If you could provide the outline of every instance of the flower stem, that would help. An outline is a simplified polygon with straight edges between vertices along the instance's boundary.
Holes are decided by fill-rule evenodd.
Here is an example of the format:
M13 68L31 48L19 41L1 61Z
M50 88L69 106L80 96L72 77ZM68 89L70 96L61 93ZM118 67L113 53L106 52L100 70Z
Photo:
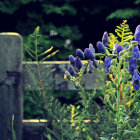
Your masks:
M39 36L35 35L35 50L37 65L37 71L40 84L41 90L41 91L45 105L45 109L48 110L48 107L46 97L44 90L44 88L41 76L39 64L38 53L38 48L37 50L38 44L38 37Z

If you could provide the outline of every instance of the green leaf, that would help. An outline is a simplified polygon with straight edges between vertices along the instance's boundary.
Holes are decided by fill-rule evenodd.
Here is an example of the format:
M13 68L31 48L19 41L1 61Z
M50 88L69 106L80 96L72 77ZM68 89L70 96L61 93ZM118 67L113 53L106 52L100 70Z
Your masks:
M110 15L107 16L106 20L115 19L130 19L134 17L135 16L136 17L140 17L140 13L139 15L140 11L140 10L135 8L136 9L129 8L125 8L127 9L118 9L110 14Z
M53 47L52 45L52 47L48 49L39 55L40 56L44 55L50 52L51 50L52 52Z
M102 140L108 140L108 139L104 137L100 137L101 139Z
M60 51L58 50L56 50L56 51L48 55L39 61L44 61L49 58L53 56Z

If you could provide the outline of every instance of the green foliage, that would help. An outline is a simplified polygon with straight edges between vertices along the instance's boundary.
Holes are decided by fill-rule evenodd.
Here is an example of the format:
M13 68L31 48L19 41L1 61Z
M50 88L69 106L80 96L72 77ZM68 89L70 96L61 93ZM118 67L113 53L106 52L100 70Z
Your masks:
M36 91L29 91L29 90L27 87L26 90L24 92L24 119L32 119L43 118L43 114L45 114L46 110L43 108L44 104L42 101L42 96L38 93L37 89ZM50 92L51 94L51 91Z
M126 25L127 20L124 20L122 24L119 25L115 31L116 32L118 37L116 39L115 35L111 34L110 35L109 41L110 45L115 44L116 42L120 44L118 48L114 47L115 49L110 49L111 54L109 53L101 54L103 53L94 54L94 57L99 56L97 57L103 58L105 55L105 67L109 66L109 70L105 69L108 73L108 77L106 79L106 84L102 90L101 95L99 95L101 100L102 100L102 96L104 96L104 101L105 107L109 112L108 111L108 116L111 120L110 121L114 120L113 121L116 126L117 132L113 131L113 132L110 138L109 135L108 135L104 137L100 134L102 140L110 139L119 140L127 139L128 136L130 140L131 139L138 139L140 136L139 130L136 128L139 128L139 115L140 110L138 101L140 96L140 87L136 88L134 85L134 75L131 74L127 71L130 67L130 63L129 61L131 58L136 59L137 63L137 67L139 59L134 57L133 55L133 51L134 47L138 47L138 42L136 41L131 41L133 37L128 25L127 23ZM81 100L79 101L83 107L83 108L79 114L81 115L78 119L85 120L83 119L87 118L90 120L94 118L94 114L93 116L91 109L89 112L89 106L91 107L96 94L96 91L89 95L89 93L85 92L82 86L81 81L81 80L84 76L84 71L88 72L87 66L89 65L89 60L85 63L84 68L84 69L81 68L78 72L75 72L74 76L69 73L66 70L65 77L66 79L74 83L77 82L75 87L77 87L81 90L80 94ZM82 130L85 129L83 130L89 129L89 124L87 129L86 125L79 122L79 126L82 126ZM94 137L88 132L87 134L81 136L83 137L89 135L89 138L98 139ZM116 55L114 52L114 50L118 53ZM108 125L108 127L113 128L115 127L113 127ZM122 49L119 53L118 49ZM138 54L140 53L138 49ZM108 60L106 59L111 59L112 60ZM109 47L113 48L113 46ZM75 66L74 68L75 70L76 71ZM134 70L138 70L137 68ZM74 114L73 112L73 116L75 116ZM77 116L75 119L77 120ZM126 47L128 48L123 48Z
M122 44L126 42L131 41L133 38L133 33L131 32L128 24L126 24L127 22L127 20L123 20L123 22L119 25L121 26L116 26L115 33L116 31L117 36L121 39L120 44Z
M35 2L39 0L20 0L21 4L27 4L31 2Z
M6 1L0 2L0 11L4 13L11 14L13 14L18 8L19 4L18 0L10 1L4 0Z
M36 28L33 34L32 34L27 38L25 42L27 43L25 44L24 45L24 55L26 61L26 57L25 56L28 55L27 59L37 61L44 61L52 56L53 56L59 51L57 50L54 52L52 52L53 47L52 47L48 49L46 48L48 47L44 47L41 45L44 45L45 46L50 44L50 41L46 41L44 42L44 40L42 36L39 32L40 31L39 26L37 27ZM43 41L43 44L40 43L42 43Z
M133 5L131 8L127 6L126 8L125 4L123 9L121 9L119 8L109 14L106 18L107 21L113 19L126 19L139 18L140 17L139 13L140 11L139 7L136 6L134 9ZM134 6L140 4L140 0L135 0L132 5L134 4Z
M68 15L75 15L76 13L77 12L75 8L70 5L65 4L60 7L59 6L55 6L51 4L50 5L46 4L43 5L44 10L43 8L44 13L48 15L49 14L56 13L62 15L63 17L65 13L68 13Z
M67 105L61 105L58 101L53 98L49 99L52 103L49 104L50 111L49 109L49 115L50 117L48 118L50 123L46 123L46 131L47 135L49 133L52 139L65 139L72 140L74 139L79 140L83 140L87 139L90 140L94 139L98 140L100 136L102 136L105 134L106 137L110 138L110 131L115 132L115 129L114 124L111 123L112 119L112 118L108 116L108 112L105 108L101 108L94 100L94 98L101 92L92 91L94 92L87 92L83 91L79 93L81 100L77 103L81 105L71 105L65 106ZM111 131L109 126L108 128L108 125L109 123L112 129Z
M12 136L13 140L17 140L16 135L16 133L14 127L14 122L13 124L14 120L14 114L12 117Z
M118 19L128 19L136 17L139 17L140 15L139 14L140 10L138 9L127 8L125 9L118 9L110 14L110 15L107 16L106 20L115 19L115 18Z
M115 45L115 43L119 43L119 44L124 46L125 47L129 46L131 44L127 42L130 42L133 38L134 37L133 34L130 29L128 23L127 25L127 20L123 20L123 22L119 25L121 26L116 26L116 27L115 31L116 35L112 33L109 34L109 45L110 49L108 49L112 51Z
M61 23L61 20L64 20L64 16L75 16L77 13L77 9L72 5L73 1L74 0L67 0L63 1L51 0L16 0L12 1L10 0L0 1L0 12L10 15L12 14L12 18L17 16L19 17L17 21L15 26L16 28L15 30L24 36L24 41L28 40L28 47L32 49L32 42L30 45L29 43L30 34L35 27L40 26L41 28L41 32L42 34L46 34L46 36L43 40L43 38L40 39L41 43L44 47L44 50L49 48L46 46L55 46L56 49L65 49L66 54L62 52L52 59L55 60L63 60L67 58L69 53L72 53L74 48L74 43L80 39L81 39L82 35L79 30L78 26L76 24L70 25L69 22L65 21ZM26 60L29 59L27 54L26 56ZM60 20L58 20L59 18L60 16ZM68 41L69 39L69 43L67 43ZM24 15L23 13L24 10ZM54 19L57 18L56 20Z
M135 0L135 4L140 4L140 0Z

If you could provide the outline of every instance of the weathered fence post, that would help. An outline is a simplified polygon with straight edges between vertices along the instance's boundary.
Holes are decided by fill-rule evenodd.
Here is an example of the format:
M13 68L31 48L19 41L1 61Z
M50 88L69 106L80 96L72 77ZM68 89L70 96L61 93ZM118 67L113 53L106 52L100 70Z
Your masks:
M16 133L16 136L17 140L22 140L22 116L23 111L22 106L22 60L22 40L20 35L16 33L0 33L0 140L13 140L12 130L14 129ZM13 126L12 123L12 119L14 115Z

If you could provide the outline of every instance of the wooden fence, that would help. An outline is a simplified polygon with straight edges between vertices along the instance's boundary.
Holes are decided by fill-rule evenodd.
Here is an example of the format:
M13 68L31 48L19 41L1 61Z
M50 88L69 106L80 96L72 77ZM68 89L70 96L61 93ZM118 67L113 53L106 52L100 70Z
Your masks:
M31 89L35 87L29 73L27 68L29 64L32 68L32 73L36 75L35 77L37 77L37 71L36 62L23 62L22 57L22 38L19 34L15 33L1 33L0 36L0 140L13 140L13 138L12 131L15 130L16 134L17 140L22 140L22 133L32 126L33 121L29 123L29 121L23 120L23 100L22 96L23 90L26 86L26 85L30 85ZM44 84L46 84L50 82L52 82L51 86L52 86L54 90L76 90L76 89L72 83L64 80L64 73L70 63L67 61L50 61L48 62L44 62L39 66L42 67L46 67L42 73L44 74L49 73L50 69L55 68L55 71L51 73L49 77L45 81L44 79ZM103 87L104 83L104 74L103 72L101 76L95 69L94 73L85 75L82 81L86 89L90 90L94 88L99 88ZM104 68L103 64L100 64L99 68L103 69ZM32 137L30 140L34 139L35 140L36 139Z

